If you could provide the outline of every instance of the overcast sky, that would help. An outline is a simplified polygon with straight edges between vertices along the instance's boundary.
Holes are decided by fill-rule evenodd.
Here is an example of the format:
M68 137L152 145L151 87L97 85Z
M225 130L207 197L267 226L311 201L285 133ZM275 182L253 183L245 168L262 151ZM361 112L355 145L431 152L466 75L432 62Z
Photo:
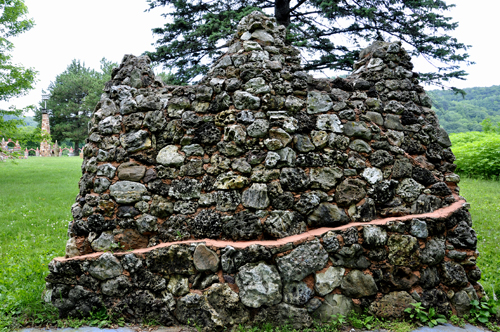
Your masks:
M22 108L32 104L38 104L41 98L42 90L47 88L57 75L64 71L72 59L79 59L89 67L99 70L99 61L104 57L115 62L120 62L124 54L139 55L147 50L154 50L152 28L161 26L165 22L160 9L144 12L148 6L145 0L88 0L84 1L68 0L24 0L29 10L29 16L33 18L36 24L34 28L13 40L15 47L13 54L13 61L38 70L36 88L26 96L0 103L0 108L5 109L12 105ZM468 80L451 83L459 88L500 85L500 67L496 65L495 57L500 49L497 42L498 24L498 13L500 9L500 0L490 0L450 0L446 3L455 3L457 7L447 14L461 25L452 33L459 41L472 46L469 53L475 65L463 69L469 72ZM415 60L416 71L429 70L425 61Z

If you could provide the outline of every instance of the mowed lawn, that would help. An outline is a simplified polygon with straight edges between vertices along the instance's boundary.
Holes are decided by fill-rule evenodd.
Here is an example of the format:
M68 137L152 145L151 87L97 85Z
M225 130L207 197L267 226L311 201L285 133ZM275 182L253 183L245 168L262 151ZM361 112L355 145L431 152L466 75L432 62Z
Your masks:
M15 163L10 162L0 163L0 330L7 328L13 324L40 323L48 320L53 321L57 317L54 309L42 304L41 298L45 283L44 278L48 272L47 265L53 257L63 256L67 233L67 226L71 218L70 208L78 192L78 182L81 175L81 159L77 157L47 158L33 157L27 160L20 160ZM483 272L482 284L491 296L493 289L500 296L500 252L499 248L500 232L500 182L464 178L460 184L462 194L472 205L471 211L475 229L478 235L478 249L481 253L478 263Z
M32 321L47 315L51 310L41 304L41 296L45 283L44 279L48 272L47 264L55 257L64 255L68 221L71 219L71 206L74 202L78 191L78 182L81 175L81 165L82 161L79 157L41 158L32 157L26 160L0 162L0 328L8 324L11 316L20 316L21 320L27 319Z
M479 179L462 178L459 186L461 189L460 193L471 205L470 211L472 216L473 226L478 238L478 249L480 253L477 263L482 271L482 278L480 282L483 286L488 294L492 297L494 289L496 296L500 298L500 181L483 180Z

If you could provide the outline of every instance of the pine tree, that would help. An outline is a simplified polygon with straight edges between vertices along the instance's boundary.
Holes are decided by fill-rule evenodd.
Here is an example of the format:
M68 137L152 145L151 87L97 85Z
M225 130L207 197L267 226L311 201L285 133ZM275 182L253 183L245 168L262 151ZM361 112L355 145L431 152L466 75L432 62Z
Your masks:
M225 52L226 44L240 19L254 10L260 10L266 13L273 12L277 22L287 27L287 42L302 49L307 58L302 61L305 70L333 69L338 70L351 70L363 42L385 39L401 40L411 52L411 55L420 55L435 62L436 72L420 73L421 80L441 86L452 78L462 79L468 74L459 68L460 62L469 64L467 51L468 47L446 33L455 29L458 25L442 14L455 5L447 5L443 0L293 0L244 0L240 1L230 0L207 1L199 0L147 0L151 10L158 7L165 7L169 10L163 16L168 20L164 26L153 29L153 33L159 36L155 52L146 52L156 64L161 64L175 74L169 83L174 84L193 82L196 77L207 72L211 61L216 59Z

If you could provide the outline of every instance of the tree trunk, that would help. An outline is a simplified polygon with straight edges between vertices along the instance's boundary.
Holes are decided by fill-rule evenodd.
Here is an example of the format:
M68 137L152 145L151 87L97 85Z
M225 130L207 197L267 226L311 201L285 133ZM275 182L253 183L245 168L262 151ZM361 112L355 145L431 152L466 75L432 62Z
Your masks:
M78 141L74 141L74 147L75 145L74 151L77 156L79 153L79 143Z
M290 23L290 0L276 0L275 3L275 17L277 20L278 24L283 25L286 27L288 27Z

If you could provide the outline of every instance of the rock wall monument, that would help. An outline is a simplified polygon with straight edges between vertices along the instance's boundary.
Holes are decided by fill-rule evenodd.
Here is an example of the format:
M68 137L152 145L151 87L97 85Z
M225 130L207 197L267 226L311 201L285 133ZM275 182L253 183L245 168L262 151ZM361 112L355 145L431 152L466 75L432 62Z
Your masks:
M447 315L450 310L463 315L471 300L483 295L480 270L476 266L476 239L466 201L460 195L448 135L441 128L405 50L397 43L376 42L362 52L352 74L345 79L316 79L301 70L299 50L284 44L285 28L257 11L242 19L227 52L216 63L197 86L165 86L155 78L148 57L125 56L120 67L114 70L90 123L77 199L73 207L65 258L53 259L47 279L48 296L63 316L85 316L94 308L105 307L133 322L152 318L164 325L193 324L211 329L270 321L279 325L289 321L296 329L310 325L314 317L327 321L333 314L368 308L376 316L401 317L408 304L418 301Z

